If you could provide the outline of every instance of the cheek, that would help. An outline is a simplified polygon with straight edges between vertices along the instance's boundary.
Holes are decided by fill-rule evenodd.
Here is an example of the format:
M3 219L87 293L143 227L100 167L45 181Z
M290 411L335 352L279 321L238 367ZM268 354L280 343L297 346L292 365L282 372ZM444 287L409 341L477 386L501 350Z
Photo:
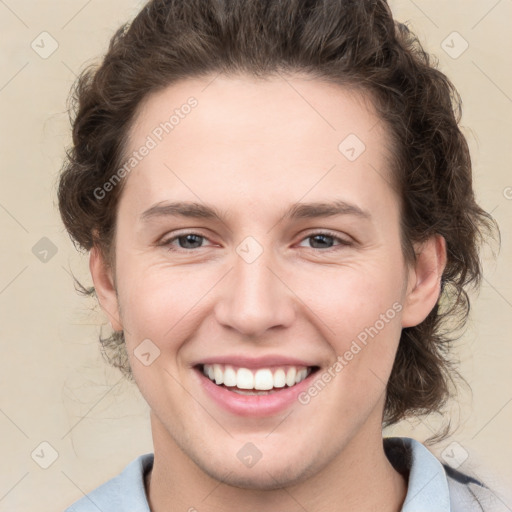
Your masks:
M224 268L217 267L181 265L172 267L166 262L148 264L143 257L131 259L124 264L123 275L120 271L119 290L123 325L127 333L125 336L127 345L132 351L143 340L148 338L169 355L176 354L179 349L198 329L205 317L211 309L215 294L215 287L225 272Z
M376 403L383 393L392 368L401 333L402 289L404 275L399 265L390 265L389 261L401 261L396 259L385 259L370 264L335 270L325 281L329 284L328 288L321 288L311 275L309 284L311 308L322 321L315 320L315 325L320 329L325 340L329 343L331 351L331 375L325 376L327 380L334 374L332 390L338 397L333 401L339 404L341 414L351 414L364 404ZM325 394L325 401L329 395Z
M290 274L288 283L293 283L294 289L303 301L330 329L325 330L327 339L336 338L342 344L356 336L366 328L378 323L379 330L382 330L381 315L385 315L386 325L393 323L399 324L402 297L403 275L398 266L391 266L383 261L368 261L335 268L320 268L316 271L305 272L298 278Z

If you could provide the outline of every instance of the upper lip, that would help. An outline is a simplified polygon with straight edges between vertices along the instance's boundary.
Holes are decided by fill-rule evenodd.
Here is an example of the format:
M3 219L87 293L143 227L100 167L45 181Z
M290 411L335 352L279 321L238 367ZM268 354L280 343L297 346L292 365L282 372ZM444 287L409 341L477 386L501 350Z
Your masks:
M277 366L290 366L307 367L318 366L310 361L303 360L287 356L275 355L270 355L258 357L239 356L231 355L227 355L225 356L215 356L202 359L193 364L192 366L218 364L222 364L245 368L263 368Z

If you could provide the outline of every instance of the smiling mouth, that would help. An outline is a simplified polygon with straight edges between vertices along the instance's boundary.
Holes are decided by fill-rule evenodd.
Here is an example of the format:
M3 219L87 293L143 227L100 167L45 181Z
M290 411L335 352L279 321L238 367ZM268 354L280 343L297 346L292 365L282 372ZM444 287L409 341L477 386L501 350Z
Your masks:
M281 366L252 369L221 364L201 364L196 367L201 373L218 386L238 394L247 395L266 395L287 389L297 385L319 369L319 366Z

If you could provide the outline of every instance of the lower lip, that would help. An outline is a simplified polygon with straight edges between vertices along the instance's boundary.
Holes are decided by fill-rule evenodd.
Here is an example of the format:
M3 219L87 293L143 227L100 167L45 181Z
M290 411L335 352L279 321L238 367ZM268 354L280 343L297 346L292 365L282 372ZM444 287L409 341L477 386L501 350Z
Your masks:
M310 373L306 379L291 387L286 387L266 395L244 395L231 391L224 387L216 384L203 374L201 370L196 368L195 370L199 377L202 386L206 393L213 401L226 410L239 416L256 417L268 416L282 411L289 407L294 403L298 401L298 395L310 385L312 377L318 372Z

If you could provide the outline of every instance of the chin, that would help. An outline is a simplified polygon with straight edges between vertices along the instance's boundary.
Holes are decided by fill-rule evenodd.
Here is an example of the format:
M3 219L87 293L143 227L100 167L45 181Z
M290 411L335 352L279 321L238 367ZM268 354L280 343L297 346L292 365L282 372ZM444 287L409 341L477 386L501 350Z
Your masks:
M268 491L280 489L298 484L306 480L311 474L311 469L298 467L292 463L284 467L282 465L270 464L263 465L261 460L257 465L251 468L241 468L237 465L227 469L227 471L222 474L217 470L210 467L202 466L203 471L207 473L210 477L229 486L247 490L262 491Z

